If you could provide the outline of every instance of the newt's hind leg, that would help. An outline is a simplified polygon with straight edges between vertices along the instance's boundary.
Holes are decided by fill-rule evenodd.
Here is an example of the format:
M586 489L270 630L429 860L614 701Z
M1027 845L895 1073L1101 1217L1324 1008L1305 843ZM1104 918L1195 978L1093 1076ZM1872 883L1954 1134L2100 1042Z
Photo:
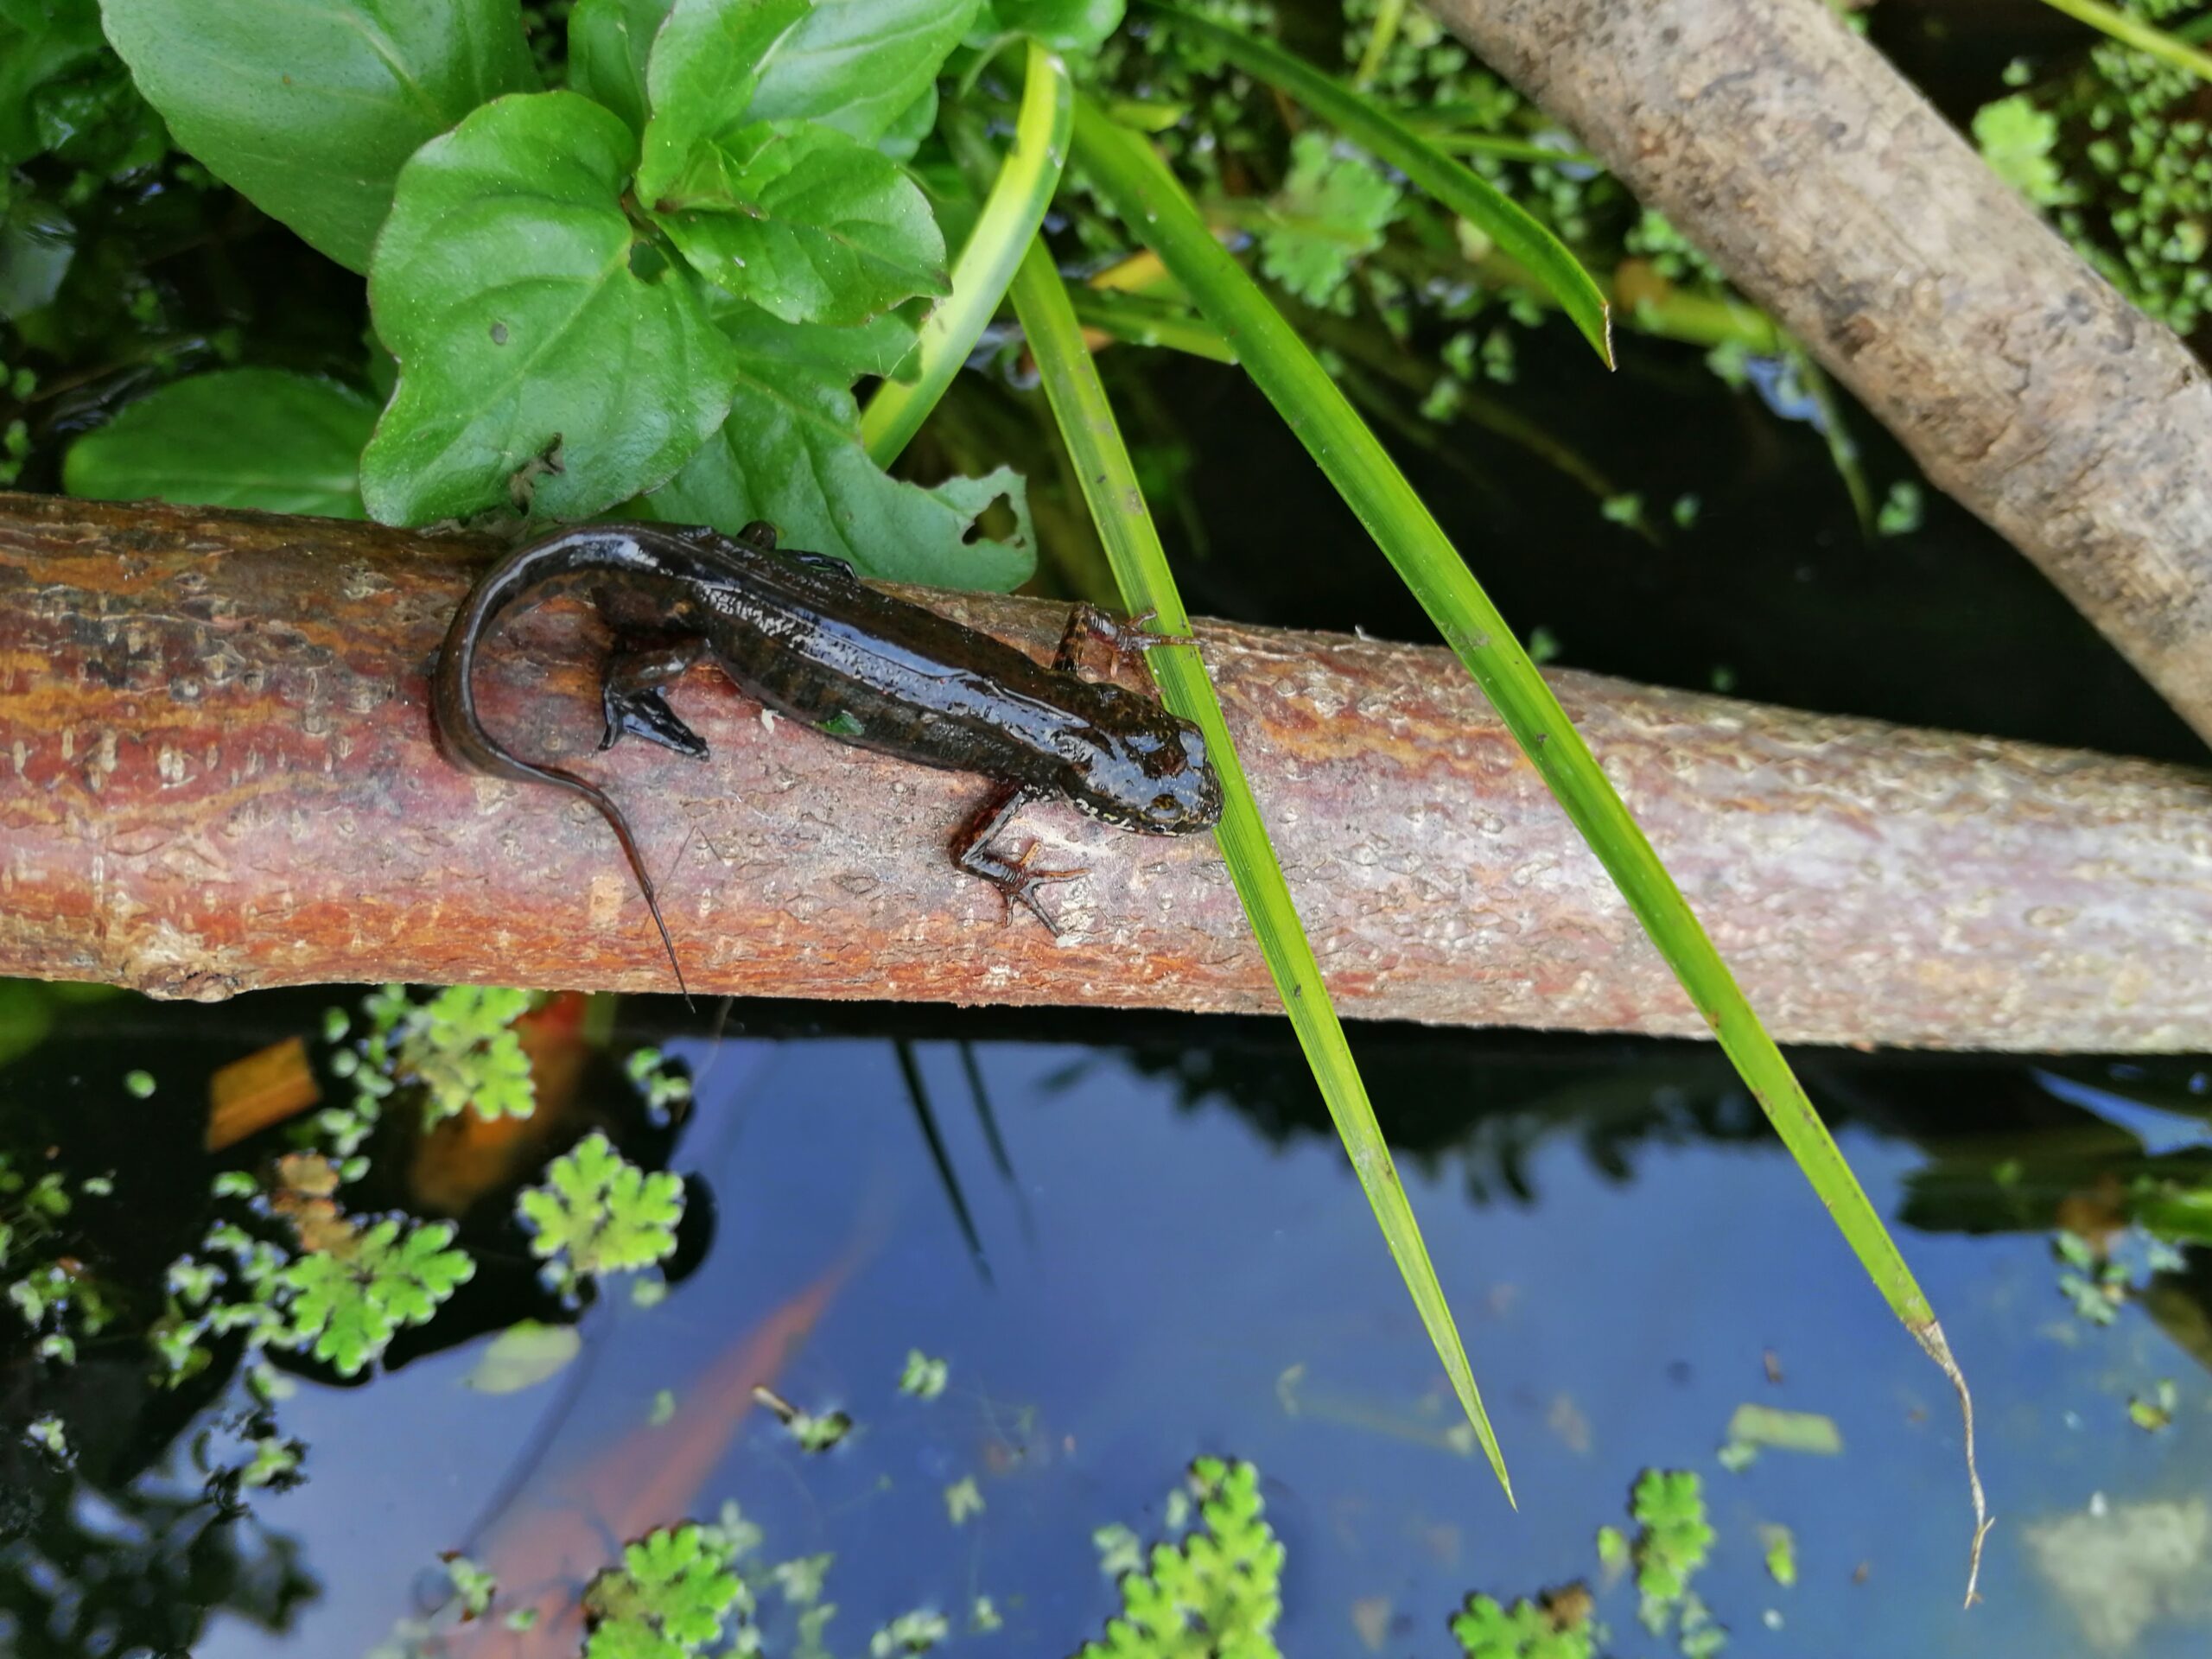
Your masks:
M1017 901L1036 916L1056 938L1059 926L1040 904L1035 890L1042 885L1076 879L1088 873L1082 869L1032 869L1029 865L1038 846L1033 840L1018 857L1009 858L989 845L1030 797L1019 784L1001 783L954 836L950 849L956 867L991 884L997 890L1010 917L1010 906Z
M1054 658L1053 668L1063 672L1076 671L1082 645L1087 641L1097 641L1110 649L1118 665L1130 666L1142 664L1146 651L1159 645L1197 644L1192 636L1151 633L1145 626L1156 618L1156 612L1147 611L1119 620L1099 607L1085 602L1074 606Z
M624 734L631 734L697 760L709 754L708 744L667 707L664 687L707 655L706 642L695 639L671 645L617 652L608 658L601 681L605 728L599 748L610 748Z

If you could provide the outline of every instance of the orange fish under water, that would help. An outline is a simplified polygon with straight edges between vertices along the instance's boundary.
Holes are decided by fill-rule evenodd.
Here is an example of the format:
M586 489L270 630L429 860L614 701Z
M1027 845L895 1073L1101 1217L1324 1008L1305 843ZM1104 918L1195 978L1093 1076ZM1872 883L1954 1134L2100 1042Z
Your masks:
M582 1466L529 1483L470 1554L497 1578L497 1595L487 1615L443 1632L435 1650L458 1659L573 1659L585 1643L583 1588L601 1568L619 1563L623 1545L652 1530L685 1520L700 1489L715 1471L753 1402L754 1388L773 1382L854 1268L858 1252L851 1252L731 1345L681 1392L675 1414L663 1424L629 1432ZM535 1613L535 1623L524 1632L506 1629L505 1618L525 1607Z

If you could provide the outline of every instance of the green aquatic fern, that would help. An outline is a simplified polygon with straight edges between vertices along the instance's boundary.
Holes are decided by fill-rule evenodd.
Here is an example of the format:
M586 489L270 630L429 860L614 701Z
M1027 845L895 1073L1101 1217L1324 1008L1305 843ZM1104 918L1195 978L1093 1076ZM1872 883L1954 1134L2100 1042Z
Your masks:
M424 1122L426 1127L472 1108L480 1117L528 1116L536 1103L529 1063L512 1027L531 1004L531 993L513 988L457 986L442 990L427 1002L411 1009L399 1020L394 1076L403 1083L417 1083L425 1090Z
M1352 295L1346 285L1356 261L1382 245L1385 231L1397 213L1402 192L1360 153L1320 132L1309 130L1293 142L1291 171L1260 228L1260 263L1265 275L1307 303L1347 313L1352 308Z
M658 1529L625 1548L622 1564L598 1573L585 1592L585 1607L594 1624L584 1651L588 1659L689 1659L722 1640L733 1619L741 1626L752 1618L753 1598L731 1567L732 1552L713 1530L689 1523L674 1529Z
M283 1270L286 1323L281 1345L309 1351L346 1375L355 1375L380 1355L401 1326L426 1323L455 1288L473 1275L474 1264L464 1251L450 1248L455 1230L450 1223L431 1223L404 1230L397 1217L385 1219L353 1238L345 1249L305 1253Z
M666 1258L676 1247L675 1229L684 1210L682 1178L667 1172L646 1173L624 1160L603 1134L595 1132L549 1166L544 1185L524 1190L518 1198L517 1211L533 1230L532 1253L548 1262L559 1281L569 1288L593 1274L649 1267Z
M1587 1624L1562 1624L1544 1608L1525 1599L1516 1601L1509 1610L1487 1595L1470 1594L1464 1610L1451 1620L1451 1630L1468 1659L1590 1659L1595 1649Z
M1109 1621L1103 1639L1084 1643L1078 1659L1280 1659L1272 1633L1280 1614L1283 1548L1265 1519L1253 1465L1205 1457L1193 1464L1190 1479L1198 1503L1200 1526L1178 1546L1163 1542L1153 1548L1148 1571L1129 1572L1120 1580L1125 1605L1122 1615Z
M1686 1639L1710 1623L1688 1589L1692 1577L1706 1562L1714 1535L1707 1521L1700 1478L1694 1471L1647 1470L1639 1478L1632 1492L1631 1511L1643 1529L1631 1548L1640 1600L1639 1620L1656 1635L1680 1618Z

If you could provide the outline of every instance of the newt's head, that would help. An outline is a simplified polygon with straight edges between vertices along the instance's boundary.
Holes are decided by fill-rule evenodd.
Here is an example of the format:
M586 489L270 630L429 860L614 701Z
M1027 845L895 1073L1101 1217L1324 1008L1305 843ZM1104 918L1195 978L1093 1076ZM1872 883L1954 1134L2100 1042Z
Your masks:
M1124 830L1158 835L1185 835L1212 827L1221 817L1223 801L1219 779L1207 760L1205 739L1198 728L1146 698L1124 692L1113 699L1113 720L1088 728L1080 744L1071 746L1062 787L1070 800L1090 816Z

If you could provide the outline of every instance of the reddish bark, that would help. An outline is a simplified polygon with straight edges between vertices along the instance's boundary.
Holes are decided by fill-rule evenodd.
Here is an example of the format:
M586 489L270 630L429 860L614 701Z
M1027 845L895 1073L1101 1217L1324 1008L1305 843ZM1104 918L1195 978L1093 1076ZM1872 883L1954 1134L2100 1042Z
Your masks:
M662 990L669 970L612 836L592 813L544 792L461 774L434 749L423 677L483 544L328 521L0 495L0 972L108 981L173 996L219 997L257 985L392 979ZM1560 672L1554 683L1777 1035L1786 1039L2035 1049L2179 1049L2212 1045L2202 950L2212 931L2212 779L2150 764L1799 714ZM573 760L603 779L635 817L694 989L710 993L1264 1010L1278 1006L1211 839L1147 840L1044 804L1019 821L1047 864L1090 871L1047 895L1065 925L1058 940L946 864L943 846L982 784L868 755L761 712L702 670L673 698L715 750L702 764L634 743L595 759L594 625L578 606L557 603L521 618L490 652L480 681L488 721L522 753ZM1440 650L1206 624L1200 637L1334 995L1348 1014L1445 1022L1687 1033L1702 1030L1663 966L1460 668ZM1064 612L1039 601L934 594L928 601L1046 653Z

